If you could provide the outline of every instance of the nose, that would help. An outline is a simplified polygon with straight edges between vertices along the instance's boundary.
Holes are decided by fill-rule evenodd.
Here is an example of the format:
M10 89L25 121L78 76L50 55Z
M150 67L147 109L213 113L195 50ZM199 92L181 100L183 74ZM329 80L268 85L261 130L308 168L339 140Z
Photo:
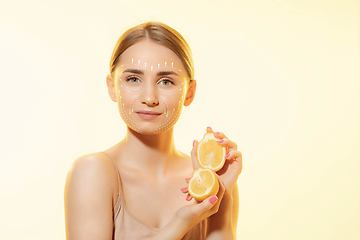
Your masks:
M157 106L159 104L156 91L153 86L149 86L145 89L144 90L143 99L142 103L143 103L149 106L154 107L152 106Z

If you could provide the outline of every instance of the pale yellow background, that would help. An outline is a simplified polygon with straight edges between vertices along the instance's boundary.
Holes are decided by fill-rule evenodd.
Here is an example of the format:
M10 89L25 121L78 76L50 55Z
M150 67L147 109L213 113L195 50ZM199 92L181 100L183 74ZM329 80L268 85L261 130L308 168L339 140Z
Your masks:
M339 0L273 1L101 1L2 1L0 11L1 116L0 221L0 239L55 240L65 239L63 196L65 175L73 160L83 154L104 149L120 140L126 130L115 105L107 95L105 81L111 52L118 37L128 27L146 20L159 20L177 29L187 40L192 48L198 87L195 101L184 112L175 129L176 144L183 151L190 152L193 138L200 139L207 125L224 132L237 143L243 154L243 172L239 178L240 209L238 229L238 238L247 240L360 239L360 65L360 2Z

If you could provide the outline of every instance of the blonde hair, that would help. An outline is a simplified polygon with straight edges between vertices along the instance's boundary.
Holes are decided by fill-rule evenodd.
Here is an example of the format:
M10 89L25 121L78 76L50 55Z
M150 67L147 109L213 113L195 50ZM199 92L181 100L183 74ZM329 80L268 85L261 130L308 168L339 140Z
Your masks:
M129 29L123 33L117 41L111 57L110 64L110 73L112 74L116 67L120 56L126 49L138 42L145 39L149 39L170 49L179 57L183 64L190 81L194 79L194 69L191 50L189 46L185 40L178 31L163 23L154 21L148 21L135 26Z

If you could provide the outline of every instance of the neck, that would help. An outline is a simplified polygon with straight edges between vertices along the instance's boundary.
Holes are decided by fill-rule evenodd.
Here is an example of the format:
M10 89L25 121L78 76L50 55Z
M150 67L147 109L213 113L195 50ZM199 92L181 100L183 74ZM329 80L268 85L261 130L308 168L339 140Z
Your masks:
M144 135L127 128L127 132L126 136L122 142L123 148L123 152L126 157L127 164L129 164L137 169L145 170L153 176L157 176L162 177L168 174L171 170L175 168L176 161L176 157L180 155L176 149L174 144L173 133L173 128L159 134L153 135Z

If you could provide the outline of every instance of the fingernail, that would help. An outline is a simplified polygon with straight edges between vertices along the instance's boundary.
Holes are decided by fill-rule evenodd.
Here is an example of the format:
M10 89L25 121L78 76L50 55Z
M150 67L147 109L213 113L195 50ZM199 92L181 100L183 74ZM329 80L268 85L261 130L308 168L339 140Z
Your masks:
M186 192L187 191L187 187L185 187L181 188L182 193L183 192Z
M222 139L221 140L217 140L217 142L222 143L225 141Z
M195 145L195 139L193 142L193 148Z
M210 203L213 204L218 200L218 197L216 196L212 196L209 200Z

